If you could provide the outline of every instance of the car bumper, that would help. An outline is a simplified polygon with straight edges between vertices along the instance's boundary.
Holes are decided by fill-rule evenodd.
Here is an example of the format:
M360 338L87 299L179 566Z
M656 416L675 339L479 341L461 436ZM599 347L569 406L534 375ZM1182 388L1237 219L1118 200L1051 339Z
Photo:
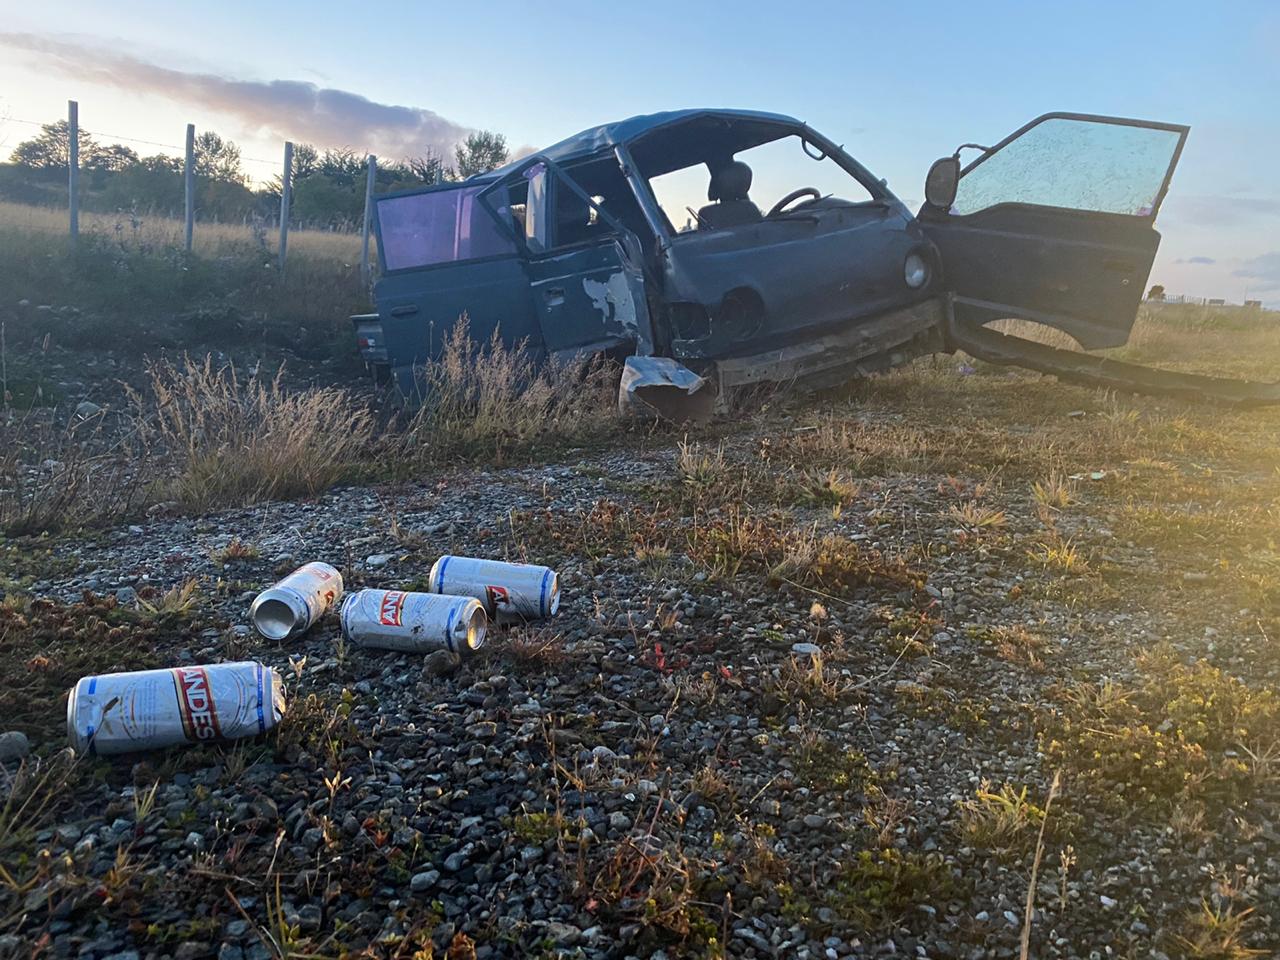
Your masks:
M945 313L943 300L929 299L913 305L859 320L842 329L786 346L764 350L747 356L717 359L714 363L721 388L769 382L791 382L814 389L831 386L852 378L890 369L920 355L942 349L942 330Z

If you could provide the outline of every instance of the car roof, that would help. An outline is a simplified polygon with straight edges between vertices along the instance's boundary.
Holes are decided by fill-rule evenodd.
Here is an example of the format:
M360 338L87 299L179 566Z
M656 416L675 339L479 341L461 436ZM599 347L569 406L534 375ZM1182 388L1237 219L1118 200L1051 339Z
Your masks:
M799 126L801 122L790 116L760 111L706 108L691 108L636 116L586 129L535 153L540 156L545 156L558 164L590 155L617 145L633 141L655 130L697 117L712 116L733 119L767 121ZM478 181L496 179L510 172L522 161L517 160L503 167L473 178Z

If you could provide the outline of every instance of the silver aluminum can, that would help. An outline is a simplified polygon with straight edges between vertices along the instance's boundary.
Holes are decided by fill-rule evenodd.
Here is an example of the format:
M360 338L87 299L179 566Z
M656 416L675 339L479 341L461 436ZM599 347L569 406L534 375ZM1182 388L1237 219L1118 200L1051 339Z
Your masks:
M342 605L340 619L344 636L357 645L416 653L447 649L460 656L471 655L483 645L489 620L482 606L475 598L391 590L364 589L348 595Z
M331 565L320 562L312 562L304 565L256 597L250 609L250 618L256 630L267 639L279 641L306 631L343 595L343 582L340 572Z
M554 615L558 610L560 598L558 577L555 571L543 566L513 563L468 557L442 556L431 569L428 579L429 588L435 593L474 597L482 603L491 617L503 621L542 619Z
M90 676L80 680L69 693L67 709L68 736L75 751L96 754L117 754L184 744L236 739L260 734L276 726L284 715L285 705L282 680L274 670L256 662L235 662Z

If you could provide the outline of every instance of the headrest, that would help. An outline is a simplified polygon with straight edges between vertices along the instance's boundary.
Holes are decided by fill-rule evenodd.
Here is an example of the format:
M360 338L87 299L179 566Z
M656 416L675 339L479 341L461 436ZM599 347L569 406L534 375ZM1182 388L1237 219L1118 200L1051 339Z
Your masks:
M743 161L733 161L712 171L708 192L708 199L713 201L747 200L752 181L752 169Z
M590 217L590 205L567 187L560 192L555 204L556 221L561 224L586 224Z

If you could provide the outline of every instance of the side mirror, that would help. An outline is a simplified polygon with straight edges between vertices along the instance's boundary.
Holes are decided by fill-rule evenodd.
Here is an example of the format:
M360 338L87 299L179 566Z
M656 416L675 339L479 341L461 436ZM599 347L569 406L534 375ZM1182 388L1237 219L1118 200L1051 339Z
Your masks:
M945 211L950 209L956 198L960 173L960 163L957 155L939 159L932 164L926 177L925 190L926 201L930 206Z

